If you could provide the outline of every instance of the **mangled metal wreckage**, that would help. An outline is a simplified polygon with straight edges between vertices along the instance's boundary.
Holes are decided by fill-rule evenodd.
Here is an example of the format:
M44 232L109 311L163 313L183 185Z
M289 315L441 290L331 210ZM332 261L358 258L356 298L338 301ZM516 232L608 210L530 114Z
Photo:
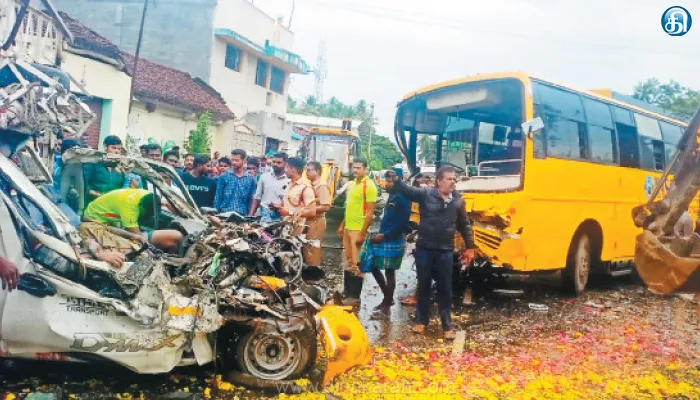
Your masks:
M308 244L292 224L285 222L264 227L252 221L226 222L204 217L187 192L176 193L165 179L184 189L181 180L169 166L144 159L109 155L87 149L75 149L65 154L61 198L79 213L84 207L80 194L84 189L81 167L91 163L107 163L146 179L170 204L168 215L155 228L178 229L186 236L179 254L166 254L139 242L128 240L129 236L117 228L108 228L111 239L126 240L131 248L125 264L119 269L85 255L86 238L80 236L64 215L7 158L0 156L3 178L43 213L45 227L39 227L26 220L21 204L3 194L11 218L0 218L5 224L19 221L20 227L16 228L18 247L32 250L13 254L22 273L21 290L8 294L0 291L0 355L7 357L51 358L68 361L93 361L95 356L113 361L140 373L165 373L180 365L205 364L218 360L224 368L260 380L284 380L299 377L316 361L316 350L320 339L328 358L324 383L354 366L370 362L372 353L366 334L356 317L339 306L325 305L325 291L300 279L302 267L301 247ZM3 226L3 240L7 241L7 226Z

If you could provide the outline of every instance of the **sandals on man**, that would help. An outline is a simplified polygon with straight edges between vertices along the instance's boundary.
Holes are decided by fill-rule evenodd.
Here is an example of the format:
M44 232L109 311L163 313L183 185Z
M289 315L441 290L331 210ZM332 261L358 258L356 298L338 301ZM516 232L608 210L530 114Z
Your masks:
M426 326L421 324L420 324L413 326L411 330L413 333L421 335L425 334Z
M444 331L444 336L443 336L445 340L454 340L456 336L456 334L454 330L446 330L448 331Z
M415 306L417 303L417 297L414 295L401 299L401 303L404 305L409 306Z

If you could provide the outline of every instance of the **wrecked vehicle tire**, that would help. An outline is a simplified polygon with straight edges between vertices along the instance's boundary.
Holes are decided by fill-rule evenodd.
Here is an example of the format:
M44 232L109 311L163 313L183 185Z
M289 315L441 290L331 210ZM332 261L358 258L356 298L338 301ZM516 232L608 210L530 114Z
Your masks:
M222 361L226 369L234 369L259 379L276 381L294 379L298 378L315 362L317 346L315 330L307 324L303 329L284 333L273 327L261 329L253 329L236 336L231 336L226 341L226 346L222 353Z

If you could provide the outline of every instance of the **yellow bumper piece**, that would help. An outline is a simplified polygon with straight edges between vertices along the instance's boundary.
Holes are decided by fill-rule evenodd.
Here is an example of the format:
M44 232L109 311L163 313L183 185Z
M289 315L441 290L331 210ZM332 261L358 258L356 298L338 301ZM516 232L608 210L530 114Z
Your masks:
M250 288L261 290L268 290L275 291L286 286L286 282L283 280L275 277L269 276L254 276L249 279L248 284Z
M315 317L319 322L324 348L328 358L327 368L323 380L323 385L327 385L337 376L355 367L365 365L372 361L373 351L366 333L358 318L350 312L351 307L345 307L329 305L322 307Z

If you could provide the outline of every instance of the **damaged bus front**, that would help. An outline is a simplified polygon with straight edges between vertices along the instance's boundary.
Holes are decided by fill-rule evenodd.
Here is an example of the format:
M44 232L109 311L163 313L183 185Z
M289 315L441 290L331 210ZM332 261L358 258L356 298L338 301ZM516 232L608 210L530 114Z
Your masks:
M585 289L590 273L614 275L629 273L634 256L635 238L642 231L629 220L633 206L646 201L665 166L670 164L685 123L664 114L651 106L608 90L582 91L520 73L499 73L473 76L429 87L410 94L399 103L396 119L396 140L414 174L424 162L454 166L461 176L456 188L465 197L467 209L474 223L475 241L491 264L519 272L551 271L560 270L565 287L578 295Z
M428 88L409 95L399 104L396 119L395 139L406 158L413 174L430 168L431 164L454 167L458 174L457 190L465 198L468 212L473 221L475 238L481 252L495 264L518 270L527 270L525 253L521 237L522 223L516 210L523 196L523 171L526 152L521 125L532 113L525 100L529 82L518 75L503 75L490 78L477 77Z

